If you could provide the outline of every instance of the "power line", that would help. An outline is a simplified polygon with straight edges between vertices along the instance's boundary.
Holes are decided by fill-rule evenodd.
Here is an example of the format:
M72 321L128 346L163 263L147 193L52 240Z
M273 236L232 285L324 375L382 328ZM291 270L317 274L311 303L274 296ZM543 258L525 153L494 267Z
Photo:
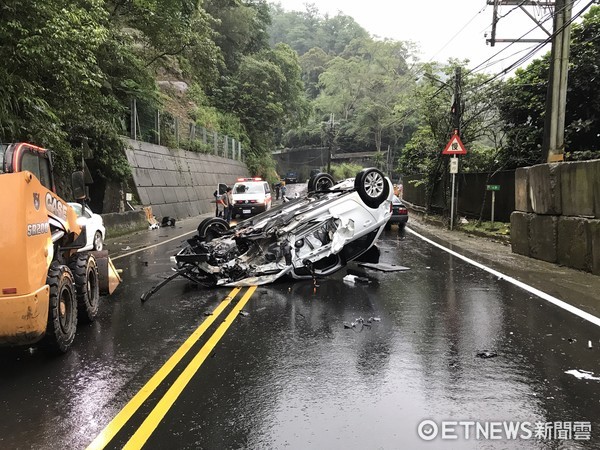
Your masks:
M565 23L557 30L554 30L551 36L536 46L526 55L521 58L506 68L487 80L483 82L478 86L473 89L478 89L483 86L504 75L509 72L515 67L521 64L529 59L540 49L552 40L554 36L563 31L567 27L571 25L573 21L580 17L590 6L596 2L596 0L590 0L579 12L574 15Z
M470 25L477 16L483 12L484 12L488 5L487 4L473 16L466 24L447 41L438 52L437 52L430 58L428 62L430 62L440 53L459 35Z

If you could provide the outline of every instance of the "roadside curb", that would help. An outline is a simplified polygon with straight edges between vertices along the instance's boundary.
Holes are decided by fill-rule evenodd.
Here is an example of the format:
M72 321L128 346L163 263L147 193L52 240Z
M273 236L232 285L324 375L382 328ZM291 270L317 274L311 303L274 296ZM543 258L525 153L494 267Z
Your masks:
M600 318L600 277L589 273L530 258L512 252L510 246L488 238L483 238L461 232L449 231L421 221L414 216L408 227L439 244L462 255L526 284L577 307Z

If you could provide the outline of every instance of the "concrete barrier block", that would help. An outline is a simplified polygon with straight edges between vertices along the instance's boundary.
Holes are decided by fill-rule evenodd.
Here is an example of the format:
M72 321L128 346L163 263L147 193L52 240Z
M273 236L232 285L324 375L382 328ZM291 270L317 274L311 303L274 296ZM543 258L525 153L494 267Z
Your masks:
M176 196L178 202L188 202L191 200L190 199L187 194L187 191L185 187L176 187L174 188Z
M150 175L150 170L148 169L138 168L133 171L133 174L136 185L137 186L152 186L152 181Z
M533 214L529 223L529 249L531 257L553 263L557 261L557 245L558 223L558 217L554 216Z
M533 212L529 195L529 179L528 172L529 168L518 168L515 172L515 210L523 212Z
M600 218L600 160L589 161L591 168L593 182L594 210L596 218Z
M582 270L591 271L591 245L591 241L589 219L575 217L561 216L558 221L557 261L560 264L573 268Z
M136 210L134 211L129 211L121 213L114 213L102 214L103 221L106 228L106 236L110 238L137 231L147 229L148 225L144 210Z
M519 211L516 211L511 214L511 244L512 252L530 257L529 240L529 223L533 215L531 214Z
M169 170L173 171L177 170L177 166L175 158L171 155L165 157L165 161L166 169Z
M597 275L600 275L600 220L590 220L588 224L589 228L589 232L591 240L591 272Z
M166 183L164 177L164 171L156 170L150 170L149 173L152 187L153 186L166 186Z
M189 213L185 203L174 203L173 206L175 211L174 216L180 219L181 219L189 217Z
M561 194L562 214L566 216L575 216L594 217L594 194L593 190L595 183L594 179L595 165L585 161L583 162L570 162L561 164Z
M151 203L149 194L146 187L142 187L138 186L137 191L140 201L143 205L150 205Z
M194 201L198 200L198 198L196 192L194 188L190 186L186 186L185 188L187 197L190 201Z
M179 186L179 180L178 173L175 171L171 171L166 170L162 171L163 178L165 182L165 185L169 187L174 187Z
M561 204L561 194L560 185L561 187L560 163L544 164L530 167L528 173L528 181L529 197L533 212L538 214L561 215L562 211Z
M165 198L163 192L163 188L159 187L147 187L146 190L148 194L149 200L147 204L151 205L154 209L155 205L161 205L166 203Z
M154 169L161 170L166 170L167 166L166 168L165 155L160 155L155 154L151 155L152 162Z
M175 190L176 188L169 187L167 188L163 188L162 190L165 201L165 203L169 204L172 203L177 203L178 201L177 196Z
M138 164L136 160L135 153L132 149L126 149L125 151L126 157L130 166L133 167L138 167Z
M146 153L141 152L137 152L135 157L138 167L142 168L151 169L153 168L152 160L150 156Z

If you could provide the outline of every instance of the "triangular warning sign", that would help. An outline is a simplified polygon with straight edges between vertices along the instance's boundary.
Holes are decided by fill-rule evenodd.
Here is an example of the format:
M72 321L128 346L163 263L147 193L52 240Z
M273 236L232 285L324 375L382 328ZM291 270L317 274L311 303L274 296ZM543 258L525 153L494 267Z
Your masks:
M466 155L467 151L459 136L455 130L455 133L450 140L441 154L445 155Z

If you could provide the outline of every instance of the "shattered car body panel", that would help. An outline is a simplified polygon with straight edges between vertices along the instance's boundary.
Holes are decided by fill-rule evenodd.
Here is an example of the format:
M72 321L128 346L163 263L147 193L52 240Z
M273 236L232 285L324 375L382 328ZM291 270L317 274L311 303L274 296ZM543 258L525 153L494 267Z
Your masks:
M375 192L378 205L367 206L364 201L368 188L361 187L363 179L347 179L324 190L309 193L305 198L298 198L239 223L232 229L222 226L215 235L202 235L210 231L210 223L218 224L215 218L205 220L199 227L199 234L188 241L188 245L176 255L177 269L183 276L199 284L225 286L237 286L260 285L270 283L284 276L303 279L329 275L343 267L347 262L358 258L372 247L389 219L393 194L391 182L380 173ZM373 182L365 177L365 184Z

